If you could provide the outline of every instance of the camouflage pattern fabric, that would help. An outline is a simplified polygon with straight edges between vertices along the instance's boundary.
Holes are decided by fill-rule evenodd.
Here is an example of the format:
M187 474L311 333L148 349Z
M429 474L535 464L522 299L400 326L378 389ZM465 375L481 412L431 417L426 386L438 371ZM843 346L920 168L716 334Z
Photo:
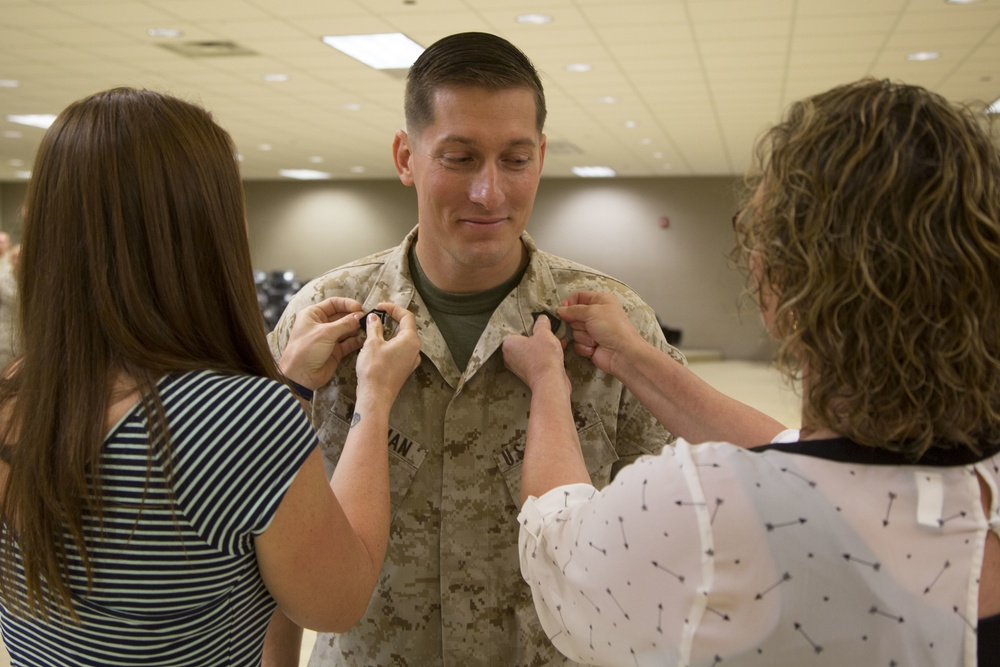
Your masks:
M653 312L627 285L596 271L540 251L527 234L522 236L531 260L521 282L496 309L464 372L458 367L410 279L406 252L417 236L415 228L400 246L339 267L308 283L292 301L269 339L274 356L280 358L297 311L331 296L348 296L361 301L366 311L382 300L402 305L415 314L422 345L421 363L403 387L391 412L389 437L392 526L387 557L367 613L357 626L343 635L320 634L309 663L310 667L377 665L408 667L530 666L571 665L548 641L536 616L529 588L521 577L517 550L520 474L530 400L529 388L504 367L500 346L506 335L530 333L535 310L554 311L562 299L578 290L610 291L620 298L633 323L646 338L684 363L682 355L667 344ZM595 486L604 487L619 467L645 454L655 454L673 439L619 382L568 349L565 364L573 385L572 404L586 461ZM328 471L332 472L342 450L354 408L356 353L343 361L332 383L316 391L312 408Z

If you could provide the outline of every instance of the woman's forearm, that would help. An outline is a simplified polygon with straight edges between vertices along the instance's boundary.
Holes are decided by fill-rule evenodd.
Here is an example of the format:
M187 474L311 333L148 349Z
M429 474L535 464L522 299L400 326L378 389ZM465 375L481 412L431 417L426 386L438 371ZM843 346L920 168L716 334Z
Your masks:
M388 433L388 419L391 401L379 401L359 394L352 423L342 452L331 480L330 485L338 499L346 516L368 552L371 561L373 577L377 577L386 553L390 517L387 437Z
M528 422L525 455L522 466L521 493L522 503L529 496L538 497L555 487L573 483L592 483L582 454L570 403L570 385L565 375L553 374L536 384L532 392L530 416Z
M612 368L613 373L636 397L658 421L674 435L695 443L713 440L748 446L760 445L768 442L785 428L782 424L761 412L716 390L688 368L652 345L645 343L633 349Z

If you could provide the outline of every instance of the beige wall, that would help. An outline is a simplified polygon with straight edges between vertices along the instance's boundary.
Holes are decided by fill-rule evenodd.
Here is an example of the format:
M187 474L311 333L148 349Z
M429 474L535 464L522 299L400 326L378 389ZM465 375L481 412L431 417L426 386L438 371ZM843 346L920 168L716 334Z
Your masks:
M580 179L543 179L529 229L541 248L609 273L631 285L657 312L666 325L683 329L682 348L714 349L733 359L768 359L772 349L755 313L745 307L741 317L738 307L743 286L742 276L728 266L726 256L732 246L731 218L735 208L736 179L708 178L584 180ZM304 182L286 181L250 181L246 185L251 250L257 269L292 269L304 280L351 260L397 244L416 222L416 200L413 190L393 181ZM17 239L20 232L20 206L25 190L24 184L0 183L0 226ZM671 220L665 230L658 223L663 215Z
M728 265L726 256L732 247L731 219L735 209L737 181L731 178L605 179L543 179L528 230L542 248L614 275L636 289L668 325L684 330L683 347L720 349L727 358L764 359L772 350L754 312L738 315L738 304L743 286L742 277ZM303 278L310 278L353 259L397 244L417 221L414 191L394 181L362 182L250 182L246 185L252 253L259 269L292 269ZM662 215L670 218L670 226L664 230L658 223Z

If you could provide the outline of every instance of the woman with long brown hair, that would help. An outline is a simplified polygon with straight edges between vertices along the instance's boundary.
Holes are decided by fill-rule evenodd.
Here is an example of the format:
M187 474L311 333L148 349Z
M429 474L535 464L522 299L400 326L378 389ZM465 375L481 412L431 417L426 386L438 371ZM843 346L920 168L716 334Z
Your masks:
M302 313L279 369L268 351L254 289L238 163L233 142L204 109L166 94L123 88L99 93L69 105L43 137L28 188L20 270L22 354L0 381L0 595L4 640L17 665L258 665L267 621L276 607L305 627L342 631L363 614L378 574L388 536L387 416L396 393L417 362L419 346L412 315L385 303L399 330L388 342L374 317L363 345L359 334L360 303L332 298ZM342 356L358 351L358 398L349 448L329 485L308 417L283 380L302 396L328 380Z

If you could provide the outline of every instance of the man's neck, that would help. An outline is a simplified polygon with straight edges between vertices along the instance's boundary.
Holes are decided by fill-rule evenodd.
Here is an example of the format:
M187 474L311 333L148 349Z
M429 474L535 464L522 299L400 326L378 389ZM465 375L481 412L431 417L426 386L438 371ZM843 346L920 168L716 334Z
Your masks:
M461 266L442 258L428 256L426 249L422 249L418 236L414 248L417 259L425 276L439 290L454 294L464 294L482 292L498 286L523 271L529 261L529 251L522 241L519 245L519 252L515 257L517 261L513 261L494 266L476 267Z

